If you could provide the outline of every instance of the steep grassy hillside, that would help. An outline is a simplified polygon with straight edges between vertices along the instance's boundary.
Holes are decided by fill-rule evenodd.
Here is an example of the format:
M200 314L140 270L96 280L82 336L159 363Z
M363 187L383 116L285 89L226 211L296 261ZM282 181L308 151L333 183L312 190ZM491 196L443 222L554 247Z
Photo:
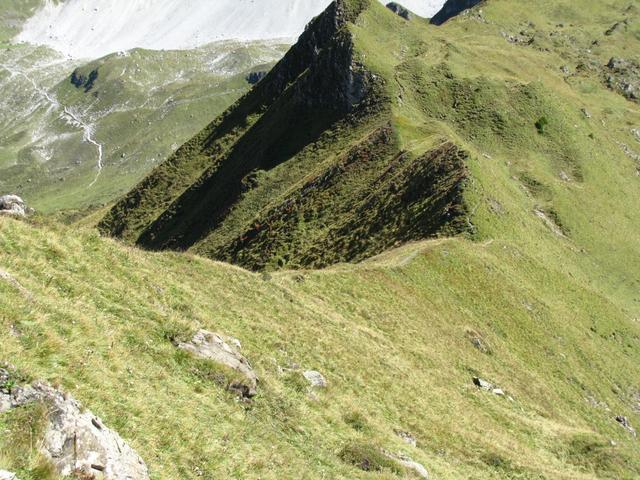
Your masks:
M89 230L0 219L0 268L9 272L30 292L30 297L0 280L0 358L12 363L26 376L62 385L132 444L150 466L154 478L369 479L413 478L392 464L377 468L378 448L404 453L427 467L435 479L636 479L640 474L640 448L637 440L613 419L624 414L634 426L640 425L640 312L637 295L619 301L600 286L603 272L567 241L559 241L541 225L532 227L534 248L502 240L480 243L452 239L414 243L357 266L341 266L322 271L285 272L263 276L184 254L141 252L101 238ZM168 338L188 336L201 327L238 337L260 378L258 396L249 404L240 403L217 383L208 365L177 352ZM0 416L0 468L17 469L23 479L41 479L42 464L36 453L26 454L25 422L37 426L39 416ZM328 390L310 393L299 369L319 369L329 381ZM511 399L477 389L471 382L476 374L502 387ZM417 437L417 448L405 444L393 431L406 431ZM372 459L370 473L348 463L354 460Z
M632 227L633 207L617 213L601 207L603 202L636 200L638 159L632 129L638 122L638 105L608 88L609 60L612 56L638 61L638 9L621 1L597 2L554 2L545 7L493 0L437 28L419 19L408 22L374 2L339 2L348 15L328 9L262 83L174 155L117 204L101 224L102 231L147 248L187 250L254 269L315 266L360 259L376 254L396 243L436 235L467 232L481 238L529 235L522 222L539 221L589 248L599 238L592 233L596 217L607 223L615 216L622 233ZM628 249L627 235L615 236ZM589 214L575 214L578 204ZM596 155L609 159L606 168ZM494 213L482 217L483 209Z
M11 46L0 51L0 191L20 193L37 209L48 212L65 209L80 208L107 203L125 192L181 144L206 125L210 118L221 112L251 87L245 78L251 71L268 69L282 54L285 47L280 44L221 42L194 50L157 52L138 50L124 54L115 54L82 66L46 48L26 45Z

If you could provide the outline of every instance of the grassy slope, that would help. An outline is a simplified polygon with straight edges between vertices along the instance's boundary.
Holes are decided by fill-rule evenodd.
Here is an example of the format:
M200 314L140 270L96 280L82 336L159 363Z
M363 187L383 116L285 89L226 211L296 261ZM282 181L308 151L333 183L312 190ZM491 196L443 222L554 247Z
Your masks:
M11 361L24 373L63 385L129 440L149 464L156 478L196 478L199 470L208 478L396 478L390 473L364 473L341 462L338 455L344 446L362 442L404 452L428 466L435 478L632 479L640 474L638 443L614 421L615 414L627 415L637 426L640 416L633 412L632 394L639 390L640 330L637 307L633 314L585 278L594 273L578 266L570 249L554 246L554 238L540 230L537 236L543 254L532 255L516 242L473 243L463 240L439 240L408 245L358 266L339 266L328 270L260 275L187 255L144 253L98 237L93 231L50 225L34 225L0 219L0 266L14 274L35 298L29 302L8 284L0 283L1 358ZM165 335L191 332L202 327L238 336L261 379L260 394L252 405L241 405L208 379L203 365L175 352ZM278 368L294 363L324 372L331 386L316 402L307 397L299 373L280 374ZM29 478L30 460L0 439L0 469L23 465L22 478ZM470 382L475 374L501 385L514 402L475 389ZM418 448L408 447L394 436L393 429L409 430L419 438ZM480 337L491 353L481 353L469 339ZM610 411L590 406L587 397L609 404Z
M341 265L322 271L284 272L262 276L188 255L144 253L100 238L92 230L0 220L0 267L14 274L35 296L31 303L7 285L0 284L1 359L7 359L28 374L62 384L131 442L152 468L155 478L230 478L397 478L392 472L365 473L342 462L338 455L347 444L379 445L411 455L440 479L634 479L640 477L639 444L613 420L625 414L637 428L640 367L640 230L640 193L635 164L617 143L640 150L629 129L640 124L639 106L603 88L596 71L564 79L559 67L586 61L602 66L612 55L637 58L637 10L626 11L625 1L536 4L496 0L482 8L486 23L470 19L431 29L412 54L383 59L406 87L394 113L404 147L422 152L439 137L451 138L471 153L468 165L474 180L467 189L467 201L473 207L474 240L459 238L410 244L357 266ZM251 406L239 404L206 378L202 365L174 352L165 335L177 331L186 334L202 327L237 336L262 379L260 394ZM331 384L316 402L307 397L298 374L277 371L291 363L323 371ZM503 387L515 402L476 390L470 383L476 374ZM540 32L531 46L513 45L500 36L533 28ZM0 467L16 468L21 453L5 441L0 448ZM394 436L393 429L411 430L419 439L416 450ZM607 38L603 32L626 15L633 17L629 28ZM544 115L549 123L543 135L537 133L534 123ZM480 337L490 353L473 348L471 337ZM374 42L363 29L356 28L358 42ZM555 224L543 221L534 211L544 211ZM416 125L413 119L426 115L431 121Z

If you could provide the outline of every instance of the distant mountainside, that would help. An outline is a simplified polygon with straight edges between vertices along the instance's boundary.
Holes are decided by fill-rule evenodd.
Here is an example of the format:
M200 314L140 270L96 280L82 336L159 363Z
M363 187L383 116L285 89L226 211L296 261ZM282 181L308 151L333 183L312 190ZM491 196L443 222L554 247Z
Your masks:
M222 42L187 51L156 51L136 50L123 54L115 54L87 63L70 60L47 48L22 45L0 49L0 191L21 194L38 210L48 211L83 208L107 203L125 192L180 145L208 123L211 117L223 111L251 87L246 77L252 72L268 70L286 49L285 45L267 42L240 43Z

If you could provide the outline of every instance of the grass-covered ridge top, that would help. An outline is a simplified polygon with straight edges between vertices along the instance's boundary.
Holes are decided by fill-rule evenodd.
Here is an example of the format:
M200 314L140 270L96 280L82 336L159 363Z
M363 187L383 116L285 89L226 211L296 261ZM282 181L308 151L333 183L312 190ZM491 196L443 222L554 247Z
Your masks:
M245 97L146 179L113 209L100 225L102 231L153 249L193 250L213 258L228 260L253 269L323 266L341 261L353 261L372 256L399 242L433 236L445 229L454 234L468 223L455 221L466 212L461 191L466 177L464 164L453 160L460 155L439 147L445 140L433 143L429 153L404 151L399 144L398 127L392 113L393 91L386 85L393 80L384 70L387 66L376 59L369 63L370 47L358 41L358 24L380 36L393 34L405 22L376 2L350 0L334 2L311 24L281 62Z

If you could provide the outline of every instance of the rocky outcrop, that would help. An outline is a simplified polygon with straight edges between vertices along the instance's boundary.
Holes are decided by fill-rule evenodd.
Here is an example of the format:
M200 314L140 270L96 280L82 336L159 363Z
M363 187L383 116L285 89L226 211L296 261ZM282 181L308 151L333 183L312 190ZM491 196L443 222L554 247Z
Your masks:
M16 195L5 195L0 197L0 216L5 215L9 216L24 217L29 213L29 209L28 209L26 204L22 198Z
M636 437L637 433L635 429L631 424L628 418L624 416L616 416L615 420L626 430L634 437Z
M70 80L75 87L79 89L83 89L85 93L87 93L92 90L99 76L98 69L94 69L87 74L82 73L80 70L76 69L72 73Z
M196 357L204 359L210 360L240 373L244 377L242 380L234 379L229 386L229 390L236 392L245 398L253 398L257 393L258 378L249 362L240 352L241 344L237 339L217 333L213 333L205 330L199 330L189 342L177 342L176 346L181 349L187 351Z
M0 480L19 480L15 474L7 471L5 470L0 470Z
M447 0L447 1L439 12L431 19L431 23L435 25L441 25L450 19L458 15L464 11L478 5L485 0Z
M255 72L250 72L245 78L248 83L252 85L254 85L260 82L268 73L267 71L257 71Z
M609 88L621 94L630 100L640 102L640 65L633 61L620 58L611 58L606 66L605 75L605 82Z
M147 480L149 476L148 470L144 462L132 448L128 446L118 434L105 426L102 421L91 412L85 409L71 396L44 383L36 383L24 386L12 386L11 375L7 370L0 369L0 413L34 403L41 402L48 406L47 424L43 439L39 443L41 452L52 464L60 476L68 476L75 475L81 478L101 478L107 480Z

